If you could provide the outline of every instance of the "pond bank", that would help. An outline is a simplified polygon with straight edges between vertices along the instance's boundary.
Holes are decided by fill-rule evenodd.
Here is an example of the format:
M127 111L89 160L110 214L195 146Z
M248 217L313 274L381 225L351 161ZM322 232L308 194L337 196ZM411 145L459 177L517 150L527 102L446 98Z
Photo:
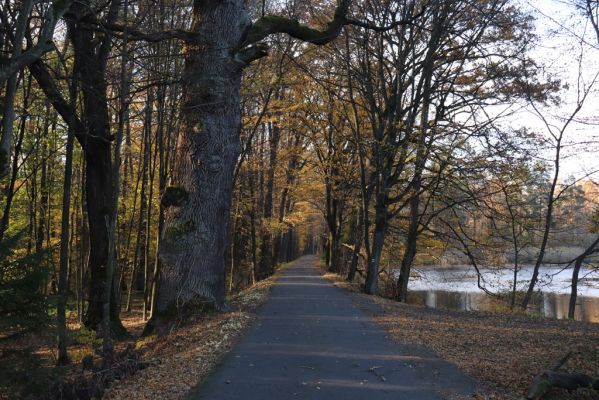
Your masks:
M414 268L414 273L409 284L410 293L408 303L457 311L505 311L509 312L513 278L513 270L507 267L501 268L481 268L481 281L479 282L477 274L471 266L456 265L447 268L428 266ZM553 265L542 265L535 293L529 307L530 314L559 319L567 319L571 285L571 270ZM599 323L599 270L584 267L581 271L580 276L575 320ZM520 303L522 294L527 290L533 269L532 265L522 265L518 271L516 305ZM479 283L483 287L492 295L487 294L479 287ZM398 270L393 270L394 275L398 274Z
M437 290L418 290L409 292L408 303L418 305L455 311L500 311L509 312L509 305L507 299L494 297L481 292L468 292ZM536 294L529 307L529 312L533 315L556 319L567 319L570 296L565 294L540 292ZM595 323L599 323L599 297L578 296L575 314L575 320Z

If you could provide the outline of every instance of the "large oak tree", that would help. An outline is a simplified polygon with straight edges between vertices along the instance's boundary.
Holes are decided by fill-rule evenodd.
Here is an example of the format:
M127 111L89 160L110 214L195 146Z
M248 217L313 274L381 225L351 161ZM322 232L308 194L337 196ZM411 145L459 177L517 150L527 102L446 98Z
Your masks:
M225 252L227 248L229 214L231 201L233 174L240 148L239 136L241 127L240 90L243 69L253 61L267 55L266 38L272 34L284 33L303 41L322 46L336 38L346 24L369 25L348 18L350 0L340 0L329 23L322 29L309 28L295 20L278 16L265 16L252 23L245 2L241 0L224 2L213 0L196 0L193 6L192 39L187 41L185 60L183 105L181 112L183 126L180 135L171 186L166 189L161 203L165 210L165 221L159 252L161 265L153 323L187 304L198 302L209 302L219 307L225 306Z

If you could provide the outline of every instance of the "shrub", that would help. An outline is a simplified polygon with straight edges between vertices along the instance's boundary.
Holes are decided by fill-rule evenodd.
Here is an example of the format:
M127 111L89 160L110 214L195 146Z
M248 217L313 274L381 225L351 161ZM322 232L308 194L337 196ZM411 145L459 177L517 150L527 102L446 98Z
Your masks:
M41 254L18 255L12 250L16 248L22 233L11 236L5 237L0 246L0 331L23 330L29 330L37 328L48 322L48 304L44 290L47 274L47 269L43 264L43 258Z

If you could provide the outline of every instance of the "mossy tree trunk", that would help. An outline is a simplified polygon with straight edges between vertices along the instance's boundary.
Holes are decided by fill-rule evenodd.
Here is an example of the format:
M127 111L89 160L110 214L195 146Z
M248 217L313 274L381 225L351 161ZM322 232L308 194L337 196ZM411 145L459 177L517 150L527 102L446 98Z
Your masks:
M233 172L240 148L239 134L241 125L240 90L242 67L231 58L231 49L237 48L242 40L242 35L250 22L242 0L235 0L224 3L206 1L195 1L194 8L192 30L199 33L202 42L188 43L185 58L182 122L171 186L167 187L162 197L165 219L159 251L161 265L154 320L159 319L167 313L187 303L195 301L208 301L223 307L225 300L225 257L232 189Z
M182 122L171 183L165 190L161 201L165 218L159 249L160 270L156 298L156 307L146 331L150 331L195 302L209 302L220 308L225 305L225 255L228 244L228 230L234 170L240 150L240 135L241 122L240 91L243 68L253 61L266 55L266 45L260 41L275 33L285 33L300 40L318 45L326 44L338 36L343 26L350 22L345 18L350 0L341 0L332 19L322 31L303 26L296 21L276 16L265 16L252 25L243 0L220 2L212 0L196 0L193 7L192 35L188 35L185 58L185 68L182 80L184 89L181 113Z

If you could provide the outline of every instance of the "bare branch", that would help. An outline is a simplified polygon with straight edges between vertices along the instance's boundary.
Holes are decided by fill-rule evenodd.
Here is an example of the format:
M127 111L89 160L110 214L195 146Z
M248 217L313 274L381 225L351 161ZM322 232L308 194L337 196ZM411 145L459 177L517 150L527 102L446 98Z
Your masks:
M2 84L14 74L22 68L27 66L37 61L42 55L51 50L54 46L52 39L57 22L61 19L71 4L71 0L55 0L48 9L43 17L45 22L36 44L17 56L10 59L8 62L0 64L0 84ZM20 46L20 43L15 43L14 46Z

